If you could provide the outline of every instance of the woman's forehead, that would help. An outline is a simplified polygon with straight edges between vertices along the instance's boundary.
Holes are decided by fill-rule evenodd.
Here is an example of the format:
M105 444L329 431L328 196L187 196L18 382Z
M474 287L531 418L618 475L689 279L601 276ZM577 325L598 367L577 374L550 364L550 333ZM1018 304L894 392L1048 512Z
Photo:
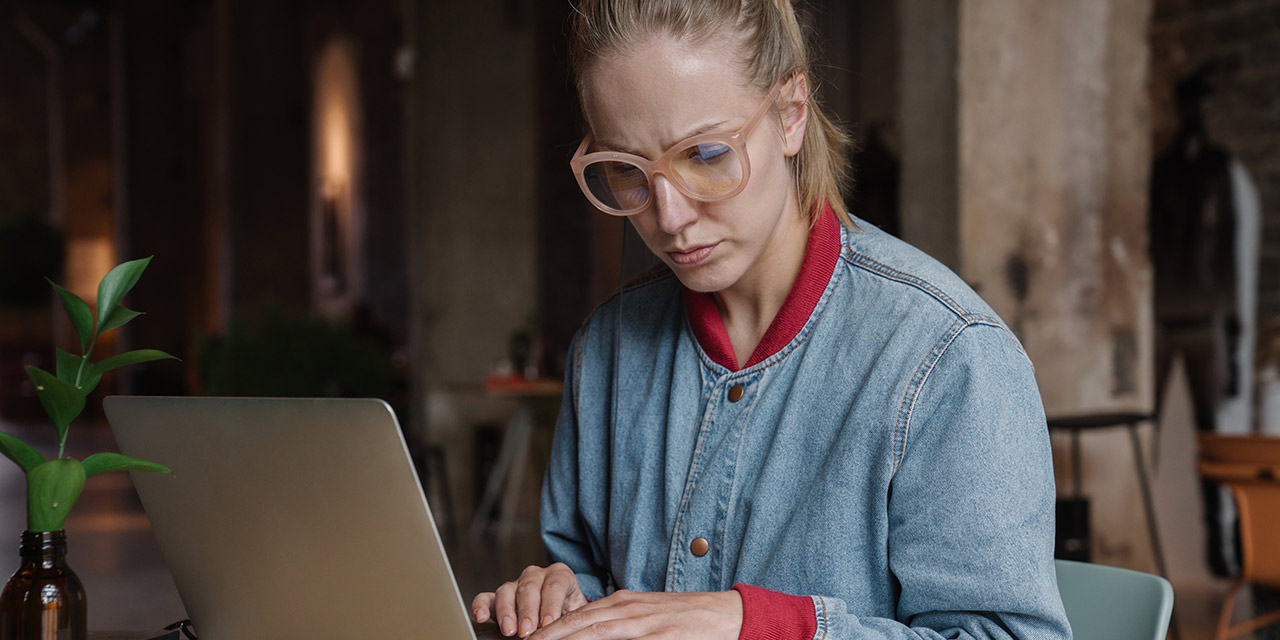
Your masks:
M631 50L599 58L586 69L583 79L583 107L588 123L598 140L652 149L661 144L673 143L691 132L717 121L735 121L748 117L763 95L747 83L739 67L713 48L666 40L657 40Z
M657 37L648 39L627 48L604 54L593 61L586 69L584 87L589 94L598 91L659 90L679 84L688 84L715 87L745 84L742 70L730 61L729 57L709 44Z

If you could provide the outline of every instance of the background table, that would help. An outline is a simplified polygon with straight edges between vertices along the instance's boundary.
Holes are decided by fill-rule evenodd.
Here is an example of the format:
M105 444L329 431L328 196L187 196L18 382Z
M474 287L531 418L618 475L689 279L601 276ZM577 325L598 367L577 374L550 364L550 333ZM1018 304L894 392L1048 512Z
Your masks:
M485 393L490 396L509 397L517 399L517 407L511 418L493 468L486 482L485 488L471 522L470 533L472 539L482 534L492 509L500 494L504 495L499 521L499 537L504 540L510 537L519 503L518 499L530 452L530 444L534 426L535 404L539 399L557 399L563 394L563 382L554 379L494 378L485 382Z

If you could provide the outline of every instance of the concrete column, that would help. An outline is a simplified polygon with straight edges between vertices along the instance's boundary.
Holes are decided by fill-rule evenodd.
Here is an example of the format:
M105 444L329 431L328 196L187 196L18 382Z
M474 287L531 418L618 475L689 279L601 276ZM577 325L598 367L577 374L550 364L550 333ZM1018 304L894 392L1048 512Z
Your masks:
M953 269L959 269L958 207L957 54L959 3L930 0L903 0L899 4L900 31L902 168L900 192L900 220L902 237Z
M1150 269L1146 256L1146 206L1150 151L1146 88L1147 48L1145 36L1150 2L1126 0L1082 0L1066 3L1025 3L1014 0L977 0L964 3L960 11L959 64L959 270L1019 334L1036 366L1049 414L1128 409L1149 410L1150 400Z

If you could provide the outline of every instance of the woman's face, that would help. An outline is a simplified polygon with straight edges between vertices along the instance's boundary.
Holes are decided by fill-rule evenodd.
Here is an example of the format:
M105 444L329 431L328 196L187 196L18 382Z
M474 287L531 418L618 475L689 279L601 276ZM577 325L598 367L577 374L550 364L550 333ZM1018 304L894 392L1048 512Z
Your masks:
M649 207L628 217L651 251L671 267L684 286L703 292L723 291L751 276L766 276L783 237L793 237L797 229L807 237L807 221L799 212L785 159L799 151L806 113L801 96L799 106L785 109L781 125L776 111L770 111L746 140L751 172L743 192L726 200L709 203L691 199L675 188L665 176L654 176ZM724 46L691 44L657 36L633 51L596 59L584 76L584 111L594 136L592 150L628 151L654 161L676 142L700 133L737 131L742 128L766 95L750 85ZM783 105L805 91L802 79L783 85Z

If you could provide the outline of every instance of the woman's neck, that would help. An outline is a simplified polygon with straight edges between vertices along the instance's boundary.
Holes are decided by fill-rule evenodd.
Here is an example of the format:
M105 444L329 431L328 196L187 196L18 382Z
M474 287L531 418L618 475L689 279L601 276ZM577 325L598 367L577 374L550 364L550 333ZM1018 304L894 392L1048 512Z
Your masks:
M783 215L769 242L750 269L734 285L713 294L739 367L748 361L786 300L803 262L808 241L809 229L807 217L799 215L798 208L793 205Z

